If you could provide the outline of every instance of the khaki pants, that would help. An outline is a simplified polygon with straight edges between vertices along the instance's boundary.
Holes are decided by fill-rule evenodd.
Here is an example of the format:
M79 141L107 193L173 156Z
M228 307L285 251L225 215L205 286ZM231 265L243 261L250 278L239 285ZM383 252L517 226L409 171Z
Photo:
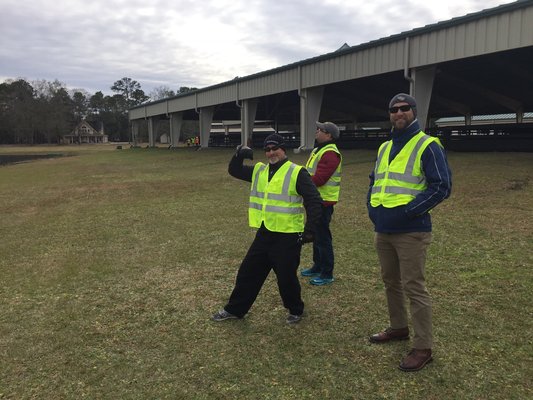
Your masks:
M414 333L413 348L418 349L431 349L433 344L432 331L432 309L430 296L425 286L425 271L426 251L432 239L431 232L398 233L397 234L375 233L375 244L381 267L382 278L385 285L386 294L391 328L396 329L408 327L408 318L405 303L405 296L409 299L410 311Z

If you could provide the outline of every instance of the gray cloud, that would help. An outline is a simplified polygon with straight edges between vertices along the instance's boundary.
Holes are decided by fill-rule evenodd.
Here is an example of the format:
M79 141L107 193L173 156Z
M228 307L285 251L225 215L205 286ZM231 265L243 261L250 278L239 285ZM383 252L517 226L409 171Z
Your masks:
M181 86L203 87L334 51L344 43L356 45L447 19L498 5L499 1L464 0L450 1L442 5L432 2L380 0L347 2L338 0L296 0L284 2L265 0L208 0L201 2L189 0L152 0L95 0L88 2L80 0L28 1L0 0L0 79L15 78L59 80L70 87L83 88L93 93L98 90L108 93L114 81L127 76L140 82L145 92L162 85L175 89Z

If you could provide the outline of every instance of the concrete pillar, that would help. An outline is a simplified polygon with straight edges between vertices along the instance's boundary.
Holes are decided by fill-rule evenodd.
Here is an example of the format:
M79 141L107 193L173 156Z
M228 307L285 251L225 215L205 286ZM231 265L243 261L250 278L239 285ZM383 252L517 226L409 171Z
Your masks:
M314 146L316 127L316 123L319 119L323 97L324 86L304 89L300 90L300 149L311 150Z
M207 148L208 146L209 139L212 122L213 121L214 109L213 107L207 107L200 109L200 116L199 120L200 130L200 144L201 148Z
M421 128L424 130L426 127L428 119L428 114L432 91L436 70L436 66L430 66L432 67L418 68L413 69L411 76L413 83L411 90L411 95L415 97L417 104L417 117Z
M154 119L153 117L149 117L147 123L148 121L148 146L151 147L155 147L154 130Z
M179 139L180 137L181 127L183 120L183 113L171 113L169 121L170 127L170 144L172 148L178 147Z
M243 100L241 110L241 144L246 145L251 145L251 138L253 134L253 129L255 124L255 120L258 102L258 99L250 99L246 100Z
M472 123L472 115L470 114L466 114L465 117L465 126L470 126Z
M132 120L131 130L132 128L131 135L131 140L133 147L138 146L139 126L139 121L137 120Z

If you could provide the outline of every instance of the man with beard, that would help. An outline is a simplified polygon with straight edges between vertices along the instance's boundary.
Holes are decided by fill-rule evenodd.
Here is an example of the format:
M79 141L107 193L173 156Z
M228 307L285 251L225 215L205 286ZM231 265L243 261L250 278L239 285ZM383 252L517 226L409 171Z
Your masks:
M426 251L431 241L431 218L429 212L442 201L450 196L451 188L451 175L444 150L438 139L427 135L422 131L416 118L416 99L402 92L393 97L389 105L389 115L392 126L391 139L380 146L374 170L371 174L367 205L370 217L375 227L375 245L381 267L381 274L385 287L390 323L390 327L369 337L371 343L380 343L409 339L408 317L404 297L408 299L414 333L413 348L401 362L399 368L404 371L418 371L432 360L432 313L431 298L425 286L425 269Z

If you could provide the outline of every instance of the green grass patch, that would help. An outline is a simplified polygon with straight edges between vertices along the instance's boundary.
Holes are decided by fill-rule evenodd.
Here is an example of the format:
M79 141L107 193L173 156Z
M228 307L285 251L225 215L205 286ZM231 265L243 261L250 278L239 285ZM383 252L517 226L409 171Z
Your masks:
M225 304L233 285L236 271L255 234L247 225L248 184L229 177L226 169L232 150L115 149L111 146L0 147L0 154L60 153L66 156L0 167L0 399L524 399L532 396L533 359L531 294L533 290L533 155L525 153L449 153L454 185L452 197L433 211L434 241L429 250L427 281L434 300L435 361L419 373L405 374L395 367L409 348L409 342L380 346L368 344L367 336L388 325L386 304L365 203L369 175L375 155L373 151L344 151L343 187L332 223L336 253L336 283L326 287L312 287L302 278L306 317L298 326L288 326L273 276L269 278L247 318L218 324L209 321L210 315ZM302 268L311 265L311 246L303 248ZM289 155L294 162L305 163L306 155ZM264 156L256 150L256 161Z

